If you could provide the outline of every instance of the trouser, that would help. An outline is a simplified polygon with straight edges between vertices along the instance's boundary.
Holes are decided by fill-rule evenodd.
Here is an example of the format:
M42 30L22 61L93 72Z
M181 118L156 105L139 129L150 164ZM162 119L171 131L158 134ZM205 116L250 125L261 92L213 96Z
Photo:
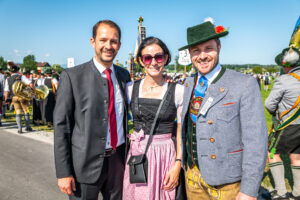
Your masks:
M102 170L99 179L96 183L92 184L85 184L76 182L76 191L74 192L74 196L69 196L69 200L98 200L98 196L100 191L102 193L103 199L108 200L122 200L123 181L125 165L125 144L121 145L122 146L117 147L117 151L112 155L104 158Z
M15 96L13 96L12 101L13 107L14 105L15 110L22 109L23 109L23 111L27 113L29 103L30 102L22 98Z
M237 195L238 195L240 188L240 181L238 182L227 184L217 186L213 186L206 183L202 177L200 172L196 166L195 166L191 168L187 167L186 176L186 188L187 196L189 200L200 200L198 199L205 200L235 200Z

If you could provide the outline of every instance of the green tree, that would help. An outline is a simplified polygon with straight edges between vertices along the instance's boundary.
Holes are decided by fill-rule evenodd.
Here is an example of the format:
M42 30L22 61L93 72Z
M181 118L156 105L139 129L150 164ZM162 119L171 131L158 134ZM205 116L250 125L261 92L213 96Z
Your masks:
M23 63L21 67L23 71L25 69L26 72L28 72L32 70L36 69L37 65L35 60L35 56L33 55L27 55L27 56L23 58Z
M59 73L60 73L65 69L60 66L62 65L57 64L53 64L51 68L51 70L55 71Z
M1 55L0 58L0 67L1 69L6 70L7 68L6 62L5 62L3 57Z
M262 72L262 67L261 66L257 66L252 68L252 72L256 74L261 74Z
M275 73L279 71L279 69L275 67L269 67L271 68L267 68L267 71L270 73Z

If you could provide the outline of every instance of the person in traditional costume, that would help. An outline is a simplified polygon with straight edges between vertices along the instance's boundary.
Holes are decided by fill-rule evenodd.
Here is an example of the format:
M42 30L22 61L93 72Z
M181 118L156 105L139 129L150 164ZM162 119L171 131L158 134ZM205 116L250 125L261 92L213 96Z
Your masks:
M133 133L128 136L131 142L125 169L123 192L123 199L138 200L143 199L168 200L175 199L176 195L176 187L179 182L179 177L181 169L181 159L182 155L181 148L181 138L180 134L181 124L181 118L183 94L184 89L182 85L166 82L163 76L164 66L168 65L171 59L170 53L166 45L159 39L155 37L148 37L140 44L136 58L140 67L143 67L146 73L145 78L134 82L128 83L127 92L129 104L132 112L133 120ZM164 95L168 95L162 105L148 150L146 154L148 162L147 179L147 183L131 183L128 160L131 156L144 154L153 122ZM175 146L171 136L175 132L177 146ZM177 117L177 128L173 122Z
M6 79L4 91L5 91L5 101L7 102L11 102L13 105L16 112L16 120L18 128L18 133L23 133L22 130L22 109L24 113L25 122L26 126L25 130L29 132L30 131L32 131L29 120L30 120L30 116L28 111L29 101L21 97L20 97L13 93L13 86L16 81L20 81L28 85L35 91L35 88L31 82L32 81L25 76L18 73L20 68L11 61L8 61L7 64L8 70L12 73L10 77Z
M273 152L274 156L268 155L269 167L275 183L275 190L271 192L272 199L289 199L289 196L300 200L300 119L299 117L300 111L296 111L300 109L299 105L300 101L300 51L296 48L290 47L284 49L275 59L277 64L283 67L284 75L279 76L276 80L270 93L265 102L266 109L272 114L275 121L273 126L274 132L274 137L270 137L270 144L271 142L270 150ZM285 182L285 178L284 176L285 172L283 162L280 157L281 154L289 154L294 184L292 193L288 194Z
M42 119L43 122L47 123L48 127L52 127L51 126L53 122L53 114L55 106L55 94L57 89L58 83L57 79L51 77L52 72L50 68L48 69L46 69L44 73L46 76L45 78L41 79L37 82L38 86L43 85L47 86L49 90L49 94L48 95L44 100L40 101L40 103Z
M187 38L188 44L178 50L188 49L193 65L197 70L196 76L187 77L184 83L185 89L183 102L182 121L183 166L187 166L186 177L186 188L188 199L192 200L196 199L207 200L215 199L222 200L253 200L257 199L258 193L263 175L266 162L267 152L267 131L265 115L259 87L255 78L223 67L219 62L219 56L221 49L221 44L219 38L227 35L228 31L222 26L215 26L213 20L210 18L203 23L192 27L187 28Z

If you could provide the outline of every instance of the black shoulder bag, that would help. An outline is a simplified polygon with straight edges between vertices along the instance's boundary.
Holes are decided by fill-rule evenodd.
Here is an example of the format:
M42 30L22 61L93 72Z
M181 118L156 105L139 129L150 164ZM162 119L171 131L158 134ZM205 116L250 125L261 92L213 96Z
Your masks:
M168 88L158 108L155 118L153 122L149 136L149 137L145 150L144 154L133 156L132 154L127 163L129 166L129 170L130 182L131 184L138 183L147 183L148 167L148 161L146 155L148 149L151 141L158 117L160 113L162 106L165 101L165 100L168 95L169 91L171 87L168 86Z

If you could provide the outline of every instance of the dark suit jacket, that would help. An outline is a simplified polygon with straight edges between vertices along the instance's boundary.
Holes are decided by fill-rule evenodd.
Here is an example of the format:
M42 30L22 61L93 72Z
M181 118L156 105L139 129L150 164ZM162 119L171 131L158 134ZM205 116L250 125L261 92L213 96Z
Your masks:
M109 98L108 94L107 79L102 78L92 60L76 67L67 69L62 72L57 94L57 100L54 115L54 147L56 174L58 178L66 177L72 175L76 178L76 181L89 184L94 183L99 179L103 165L108 123L108 102ZM128 132L127 117L127 101L125 93L126 83L131 80L128 71L115 65L114 70L119 84L124 102L124 138Z

